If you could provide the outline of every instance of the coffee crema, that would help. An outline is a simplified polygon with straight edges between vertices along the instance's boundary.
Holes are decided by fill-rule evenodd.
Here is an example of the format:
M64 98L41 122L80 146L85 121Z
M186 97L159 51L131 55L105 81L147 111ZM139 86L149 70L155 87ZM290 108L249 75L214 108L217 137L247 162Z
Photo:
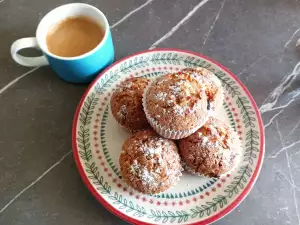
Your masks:
M84 16L79 16L77 17L70 17L60 22L53 26L50 30L47 35L46 42L48 49L52 54L63 57L74 57L82 55L94 49L102 40L106 31L99 25L93 21L89 18Z

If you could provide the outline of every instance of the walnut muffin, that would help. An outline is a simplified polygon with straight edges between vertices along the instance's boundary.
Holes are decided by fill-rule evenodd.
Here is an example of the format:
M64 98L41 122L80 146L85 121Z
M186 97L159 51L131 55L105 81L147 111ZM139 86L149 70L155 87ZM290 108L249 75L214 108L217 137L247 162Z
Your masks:
M207 98L205 93L198 81L190 75L178 72L180 73L167 74L156 79L149 84L145 90L143 97L143 104L147 119L153 128L163 137L173 139L179 139L188 136L194 132L205 123L208 117L207 102Z
M191 75L200 81L201 84L205 86L205 92L207 96L208 110L212 111L216 111L218 108L222 106L224 98L224 91L221 83L219 79L210 71L204 68L199 67L197 68L187 68L181 71L190 75Z
M217 177L232 170L238 161L238 156L241 150L241 145L237 134L230 126L219 120L215 118L210 117L203 127L190 136L186 138L179 140L179 144L180 154L182 158L186 169L190 172L199 175L210 177Z
M110 101L111 109L113 115L117 122L123 127L129 131L134 132L138 131L143 129L150 128L150 126L146 118L145 114L143 110L142 101L142 97L144 90L150 80L146 78L131 78L124 81L121 85L113 94Z
M177 147L174 141L160 137L157 133L152 130L144 130L136 133L126 140L123 145L119 161L120 165L121 176L126 183L134 189L145 194L153 194L162 192L175 185L179 181L179 177L182 175L181 171L183 170L180 162L180 158Z

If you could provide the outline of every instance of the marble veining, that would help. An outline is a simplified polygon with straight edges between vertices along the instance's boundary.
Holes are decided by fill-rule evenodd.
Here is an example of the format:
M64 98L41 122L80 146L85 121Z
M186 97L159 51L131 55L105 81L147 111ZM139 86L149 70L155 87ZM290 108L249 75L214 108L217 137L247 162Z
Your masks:
M23 78L28 75L37 70L40 67L36 67L23 74L18 77L10 82L2 88L0 90L0 95L9 88Z
M157 46L168 38L172 35L194 15L200 7L201 7L210 0L202 0L190 11L189 11L187 15L183 18L168 32L154 43L153 43L149 49L153 49L157 47Z
M290 182L294 188L295 184L294 180L293 175L290 164L290 159L288 154L283 141L281 132L280 131L278 126L278 122L276 119L276 128L279 135L280 140L282 148L283 149L284 149L287 162L288 170L289 170L290 180ZM300 222L299 214L298 209L297 201L296 196L296 190L297 189L293 188L293 196L295 208L297 216L298 221Z
M239 77L250 69L258 63L264 59L268 57L265 55L264 55L260 57L252 63L247 67L245 67L242 71L237 74L235 74Z
M284 77L284 78L281 82L269 95L265 100L261 106L260 109L261 114L274 110L287 107L290 103L292 103L299 94L299 92L298 92L290 98L289 102L284 105L277 107L274 108L279 98L286 89L289 88L294 81L298 75L300 71L300 61L294 68L291 74L288 75Z
M121 23L128 18L133 14L139 10L143 8L152 2L154 0L149 0L145 2L145 3L138 7L134 9L128 13L122 18L117 22L112 25L111 28L112 29Z
M216 23L220 16L220 14L223 9L226 2L226 0L223 0L221 4L221 6L211 26L209 30L205 35L205 38L202 44L201 50L203 50L204 47L210 35L216 24Z
M165 0L123 1L119 0L101 1L89 0L88 3L100 8L107 16L109 21L116 21L111 26L116 48L116 60L138 51L160 47L181 48L201 53L215 59L228 68L240 78L249 89L256 101L263 118L266 137L266 151L264 164L260 175L251 193L234 211L215 224L275 225L290 224L300 224L299 210L300 194L300 116L299 111L300 87L300 52L295 46L300 37L300 2L296 0L255 0L251 1L243 0L192 0L188 1L180 0L171 1ZM0 62L0 167L0 224L8 225L13 224L98 224L100 220L105 224L127 224L110 213L94 199L84 186L78 174L71 152L71 131L73 114L86 86L67 84L58 79L52 70L47 67L26 68L16 65L9 56L10 45L15 39L34 35L37 23L48 11L68 0L44 2L30 0L27 4L20 0L11 2L0 0L0 24L1 36Z
M27 186L22 190L7 203L0 211L1 214L6 208L7 208L21 195L28 189L34 185L48 173L59 164L68 156L69 156L72 151L72 150L68 152L64 155L63 156L60 160L55 163L43 173L35 180Z

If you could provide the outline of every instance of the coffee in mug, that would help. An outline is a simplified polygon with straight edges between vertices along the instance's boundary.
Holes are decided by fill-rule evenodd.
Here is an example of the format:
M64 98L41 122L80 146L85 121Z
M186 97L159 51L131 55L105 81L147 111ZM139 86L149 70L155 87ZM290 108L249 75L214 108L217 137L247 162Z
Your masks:
M97 75L114 61L114 47L109 24L106 17L100 10L93 6L82 3L72 3L60 6L47 13L40 22L37 28L35 37L22 38L14 42L11 47L11 56L16 62L24 66L31 67L50 65L54 71L58 74L60 78L68 82L75 83L87 83L92 81ZM41 50L43 54L37 57L28 57L21 55L19 51L26 48L37 48Z
M63 57L74 57L82 55L90 51L96 47L102 40L106 31L98 24L89 18L85 16L79 16L77 17L69 17L55 25L48 31L46 39L46 43L49 51L53 54Z

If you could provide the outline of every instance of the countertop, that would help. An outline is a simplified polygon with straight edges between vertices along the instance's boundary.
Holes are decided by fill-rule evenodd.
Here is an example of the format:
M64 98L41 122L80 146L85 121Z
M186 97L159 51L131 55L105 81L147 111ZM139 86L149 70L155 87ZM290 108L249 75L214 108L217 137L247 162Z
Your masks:
M231 213L216 223L220 225L245 225L260 224L269 225L300 224L300 99L300 53L296 48L296 43L300 36L300 2L295 0L142 0L90 0L85 2L96 6L105 13L110 23L116 51L116 60L133 53L147 49L152 46L177 48L199 52L219 62L231 70L249 89L258 105L265 125L266 151L264 162L260 175L253 189L245 200ZM10 57L10 46L15 39L34 35L37 24L46 13L57 6L71 1L63 0L44 1L34 0L0 0L0 169L0 225L50 225L63 224L84 225L95 224L127 224L109 212L94 199L81 180L72 156L71 137L72 122L76 107L87 85L74 85L62 82L49 67L35 68L28 68L17 65Z

